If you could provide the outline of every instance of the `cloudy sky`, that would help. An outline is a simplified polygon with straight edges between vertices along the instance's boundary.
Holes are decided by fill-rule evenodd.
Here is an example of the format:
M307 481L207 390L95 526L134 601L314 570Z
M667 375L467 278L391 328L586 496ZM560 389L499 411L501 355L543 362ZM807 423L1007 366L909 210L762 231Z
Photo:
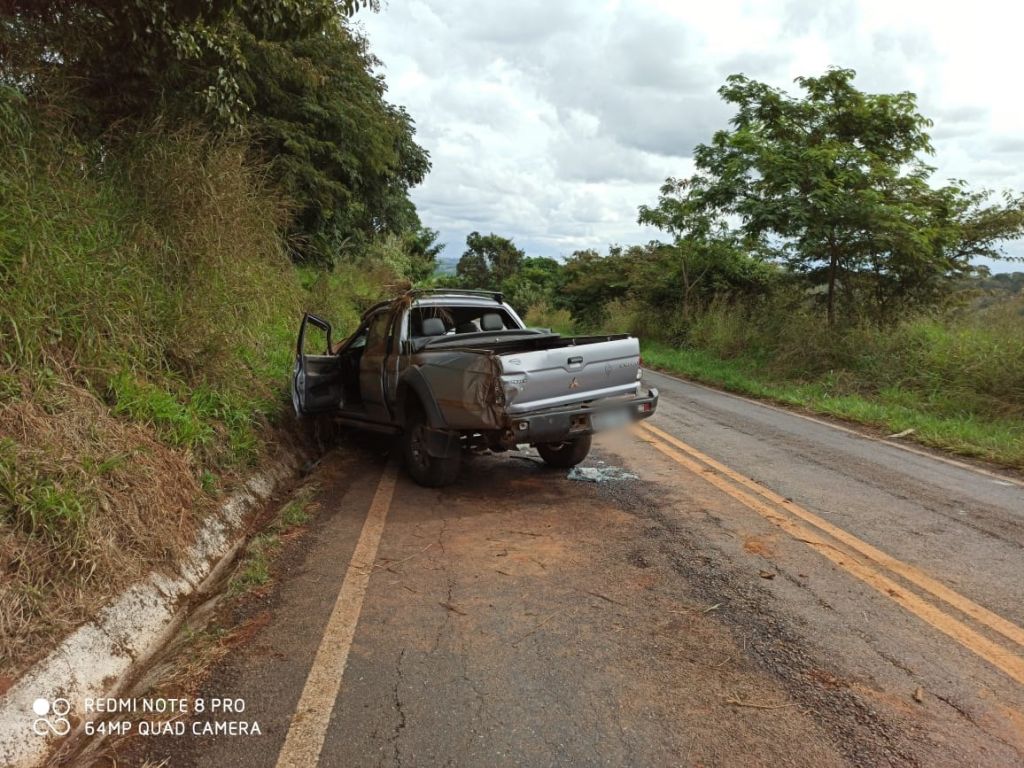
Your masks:
M1024 99L1020 99L1021 26L1024 10L1010 2L937 3L896 0L769 0L762 2L639 0L385 0L380 14L360 14L360 23L383 67L392 101L406 106L417 123L419 140L432 153L433 171L413 196L425 224L440 230L448 258L460 255L467 232L477 230L510 236L531 255L565 256L580 248L646 242L659 234L636 225L637 206L654 202L663 179L690 173L692 148L726 123L730 114L715 92L729 74L740 73L794 90L796 75L822 73L830 64L856 69L859 87L871 91L915 91L922 112L934 121L936 179L964 178L977 187L1024 189ZM1007 252L1024 255L1024 248L1014 244Z

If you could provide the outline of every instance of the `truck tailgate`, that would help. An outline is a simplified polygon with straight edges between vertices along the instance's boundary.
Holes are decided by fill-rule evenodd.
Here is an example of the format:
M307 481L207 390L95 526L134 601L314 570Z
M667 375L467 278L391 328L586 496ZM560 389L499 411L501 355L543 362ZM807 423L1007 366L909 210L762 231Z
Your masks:
M514 414L608 397L635 394L638 386L639 342L635 337L600 337L604 340L577 339L574 344L549 349L501 354L497 356L502 371L501 379L505 397L505 408L508 413Z

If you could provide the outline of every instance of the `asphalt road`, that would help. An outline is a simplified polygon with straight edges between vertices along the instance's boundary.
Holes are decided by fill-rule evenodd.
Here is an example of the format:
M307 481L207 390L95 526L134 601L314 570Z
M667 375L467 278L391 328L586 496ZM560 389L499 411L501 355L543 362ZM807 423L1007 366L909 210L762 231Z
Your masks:
M351 435L308 479L317 485L317 514L305 532L288 541L271 588L238 607L228 652L208 671L196 694L244 699L244 719L259 721L261 736L135 737L112 752L119 765L224 766L637 766L1024 765L1024 487L1017 482L664 376L647 374L662 393L658 414L640 429L602 436L585 465L605 473L606 483L581 482L544 468L529 454L473 457L456 486L438 491L418 488L393 466L385 443Z

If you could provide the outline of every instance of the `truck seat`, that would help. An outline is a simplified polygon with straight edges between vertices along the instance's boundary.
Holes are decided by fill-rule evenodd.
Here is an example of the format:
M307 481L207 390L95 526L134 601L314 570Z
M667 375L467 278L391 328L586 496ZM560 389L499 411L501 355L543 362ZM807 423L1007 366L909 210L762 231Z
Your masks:
M504 323L500 314L496 313L485 313L480 319L480 325L483 331L496 331L505 329Z
M441 336L445 335L446 331L445 325L442 319L435 317L431 317L422 319L422 336L429 337Z

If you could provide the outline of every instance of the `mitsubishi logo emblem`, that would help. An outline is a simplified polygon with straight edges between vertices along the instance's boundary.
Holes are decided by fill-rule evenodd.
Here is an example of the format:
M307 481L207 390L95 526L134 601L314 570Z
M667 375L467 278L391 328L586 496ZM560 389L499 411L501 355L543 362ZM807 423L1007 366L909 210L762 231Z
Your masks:
M575 389L579 387L579 384L577 378L573 377L569 385L569 389Z

